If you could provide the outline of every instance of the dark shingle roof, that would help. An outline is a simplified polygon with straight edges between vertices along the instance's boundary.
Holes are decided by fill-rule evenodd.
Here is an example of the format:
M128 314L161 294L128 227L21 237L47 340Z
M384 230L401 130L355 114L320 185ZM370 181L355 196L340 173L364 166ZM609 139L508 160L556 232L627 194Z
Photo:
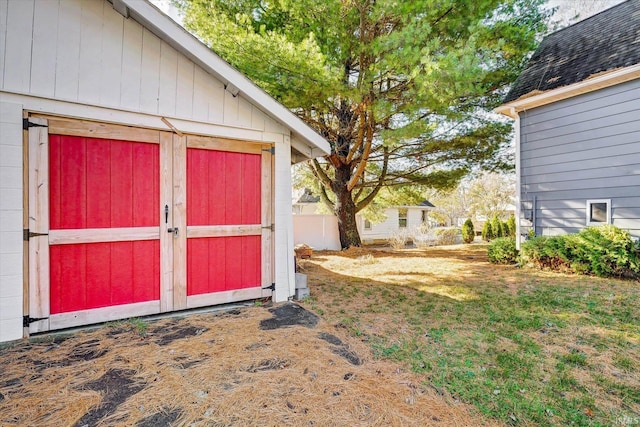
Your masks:
M423 200L418 206L427 207L435 207L432 203L427 200Z
M580 22L551 34L544 39L503 101L507 103L533 91L545 91L580 82L597 73L618 68L630 66L640 63L640 0L628 0Z
M320 198L320 196L315 196L310 189L305 189L303 195L298 199L296 203L315 203L319 202Z

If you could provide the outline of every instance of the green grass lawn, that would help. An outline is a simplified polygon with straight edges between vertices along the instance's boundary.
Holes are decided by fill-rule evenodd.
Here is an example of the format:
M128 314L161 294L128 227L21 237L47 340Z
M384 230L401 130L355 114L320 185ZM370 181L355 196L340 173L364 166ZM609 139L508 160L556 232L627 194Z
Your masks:
M302 264L303 272L308 274L312 297L305 304L325 319L370 344L374 357L396 361L402 369L411 370L424 385L475 406L481 413L510 425L567 426L640 426L640 282L611 280L492 265L486 261L486 245L476 245L399 251L352 250L345 253L321 252Z

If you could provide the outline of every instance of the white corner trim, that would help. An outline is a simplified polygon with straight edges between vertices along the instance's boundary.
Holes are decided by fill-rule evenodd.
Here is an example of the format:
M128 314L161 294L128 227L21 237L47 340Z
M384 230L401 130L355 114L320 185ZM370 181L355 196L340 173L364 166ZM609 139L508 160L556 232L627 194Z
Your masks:
M520 117L513 107L510 113L511 113L515 119L514 127L515 147L515 158L516 180L516 190L515 194L516 198L515 203L516 233L516 249L520 250L522 236L521 235L521 157L521 144L520 121Z
M530 97L518 99L502 105L493 110L494 112L508 116L515 119L518 112L548 104L622 83L640 78L640 64L618 69L587 79L577 83L550 90Z
M240 93L262 109L271 118L282 123L296 136L321 150L325 156L330 153L330 145L324 138L285 107L261 89L240 72L213 52L204 44L167 16L161 12L146 0L120 0L119 2L126 6L131 17L176 49L222 81L226 87L236 94Z

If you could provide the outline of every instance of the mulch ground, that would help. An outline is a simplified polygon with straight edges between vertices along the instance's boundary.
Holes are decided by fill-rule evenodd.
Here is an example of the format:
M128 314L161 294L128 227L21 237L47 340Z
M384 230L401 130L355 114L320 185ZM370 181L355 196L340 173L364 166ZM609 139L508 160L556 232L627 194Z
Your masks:
M0 348L0 426L167 426L171 425L242 426L471 426L491 424L472 412L470 408L423 384L393 363L373 359L368 345L348 336L339 326L329 324L295 303L244 307L224 312L199 314L144 322L122 322L64 335L44 336Z

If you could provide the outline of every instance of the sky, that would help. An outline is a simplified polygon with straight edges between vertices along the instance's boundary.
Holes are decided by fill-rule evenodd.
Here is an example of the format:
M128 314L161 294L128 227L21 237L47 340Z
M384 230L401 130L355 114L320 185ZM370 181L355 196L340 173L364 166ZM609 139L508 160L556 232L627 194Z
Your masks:
M547 0L547 7L557 7L558 9L554 17L554 21L558 22L558 29L587 18L588 17L608 8L616 4L620 3L625 0ZM180 21L177 10L171 6L171 0L152 0L150 1L178 22Z

